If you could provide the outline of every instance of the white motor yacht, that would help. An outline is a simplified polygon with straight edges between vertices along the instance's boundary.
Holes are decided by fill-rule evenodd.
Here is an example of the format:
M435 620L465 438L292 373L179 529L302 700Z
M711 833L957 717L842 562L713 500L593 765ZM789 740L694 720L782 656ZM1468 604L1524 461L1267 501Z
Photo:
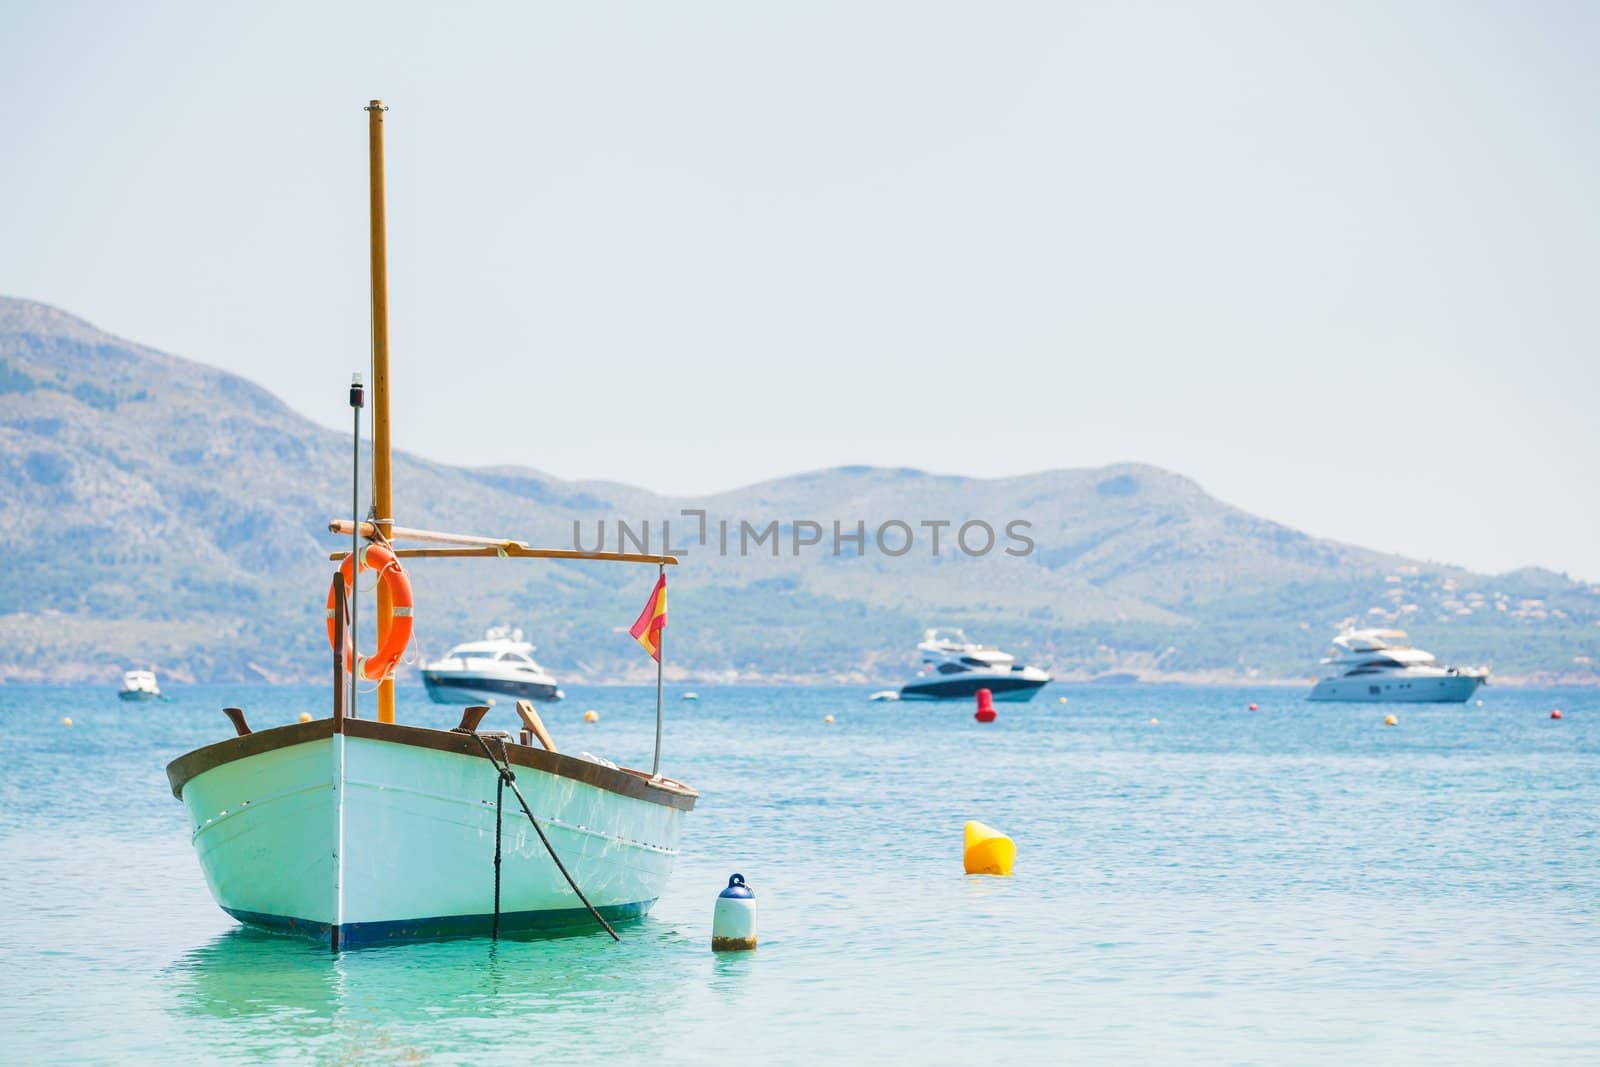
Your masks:
M1334 639L1332 654L1321 662L1329 669L1307 697L1314 701L1383 702L1465 702L1486 680L1486 671L1441 666L1430 653L1411 647L1404 631L1384 629L1347 630Z
M121 688L118 693L119 699L126 701L150 701L162 699L154 670L136 670L124 672Z
M904 700L922 700L971 698L980 689L988 689L996 701L1028 702L1052 677L1041 668L1017 664L1012 655L992 646L985 646L972 642L960 629L928 629L918 646L922 667L918 678L902 687L898 696Z
M554 678L531 657L535 646L524 641L522 631L498 627L487 630L484 640L455 645L442 659L425 664L422 669L423 680L430 696L436 703L453 704L507 700L557 701L564 697Z

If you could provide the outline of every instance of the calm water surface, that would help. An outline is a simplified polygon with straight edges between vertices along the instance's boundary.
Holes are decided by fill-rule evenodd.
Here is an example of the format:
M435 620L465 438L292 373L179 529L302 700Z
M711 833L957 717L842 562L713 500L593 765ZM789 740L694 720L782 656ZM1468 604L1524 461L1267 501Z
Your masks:
M0 1058L23 1063L155 1060L325 1062L794 1062L891 1057L933 1062L1145 1059L1231 1062L1578 1061L1600 1058L1599 693L1486 689L1482 708L1306 705L1295 690L1053 686L1031 705L1001 705L999 723L979 727L965 705L868 704L865 689L702 688L698 704L669 695L665 771L701 789L669 891L616 945L600 935L527 942L468 941L377 948L342 954L241 928L211 903L162 768L171 757L229 733L220 706L241 703L259 729L326 707L322 689L180 687L170 703L124 707L103 689L0 688ZM571 687L571 698L546 715L559 744L649 767L653 691ZM761 948L752 954L713 956L708 949L713 898L736 869L759 894ZM974 816L1008 831L1020 845L1014 879L965 878L960 871L961 824ZM454 725L418 691L401 693L402 721ZM491 854L461 878L491 878ZM496 709L485 727L510 727L511 710Z

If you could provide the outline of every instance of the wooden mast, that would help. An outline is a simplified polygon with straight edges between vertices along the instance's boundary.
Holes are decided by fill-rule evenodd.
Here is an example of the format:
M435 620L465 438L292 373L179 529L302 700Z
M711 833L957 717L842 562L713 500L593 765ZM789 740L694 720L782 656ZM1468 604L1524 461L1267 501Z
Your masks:
M372 483L374 516L380 530L386 536L393 522L390 431L385 189L383 134L383 114L387 109L375 98L366 109L369 117L371 286L372 294L372 417L373 439ZM377 716L380 722L391 723L395 721L394 679L388 677L379 682ZM377 591L378 611L378 633L387 632L393 616L392 599L386 587L380 583Z

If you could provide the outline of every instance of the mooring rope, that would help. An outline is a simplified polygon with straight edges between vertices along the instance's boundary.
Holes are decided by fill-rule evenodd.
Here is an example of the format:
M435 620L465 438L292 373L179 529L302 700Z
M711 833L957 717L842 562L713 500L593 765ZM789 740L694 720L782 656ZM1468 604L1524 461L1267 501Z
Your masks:
M494 890L492 932L492 940L498 941L501 906L502 833L503 811L503 797L506 778L502 772L497 781L495 851L494 856Z
M481 734L473 733L485 753L501 777L497 790L497 815L495 869L495 910L492 936L497 940L499 921L501 847L500 842L500 805L504 787L509 785L523 810L550 856L570 886L592 916L616 942L621 939L611 925L590 902L568 871L521 793L511 770L503 739L497 739L501 750L500 757L496 758Z

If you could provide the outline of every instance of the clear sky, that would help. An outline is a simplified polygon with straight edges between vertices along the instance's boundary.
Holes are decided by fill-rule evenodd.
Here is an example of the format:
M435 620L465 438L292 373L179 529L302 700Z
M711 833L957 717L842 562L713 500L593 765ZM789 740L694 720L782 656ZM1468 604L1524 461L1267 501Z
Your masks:
M1320 535L1491 571L1534 563L1600 580L1600 375L1600 63L1600 5L1575 3L943 4L26 4L0 0L0 292L48 301L129 338L248 375L319 421L344 428L344 384L368 352L364 112L369 96L387 100L397 446L453 463L530 465L564 477L601 477L696 494L837 463L904 465L983 477L1136 459L1180 470L1229 502Z

